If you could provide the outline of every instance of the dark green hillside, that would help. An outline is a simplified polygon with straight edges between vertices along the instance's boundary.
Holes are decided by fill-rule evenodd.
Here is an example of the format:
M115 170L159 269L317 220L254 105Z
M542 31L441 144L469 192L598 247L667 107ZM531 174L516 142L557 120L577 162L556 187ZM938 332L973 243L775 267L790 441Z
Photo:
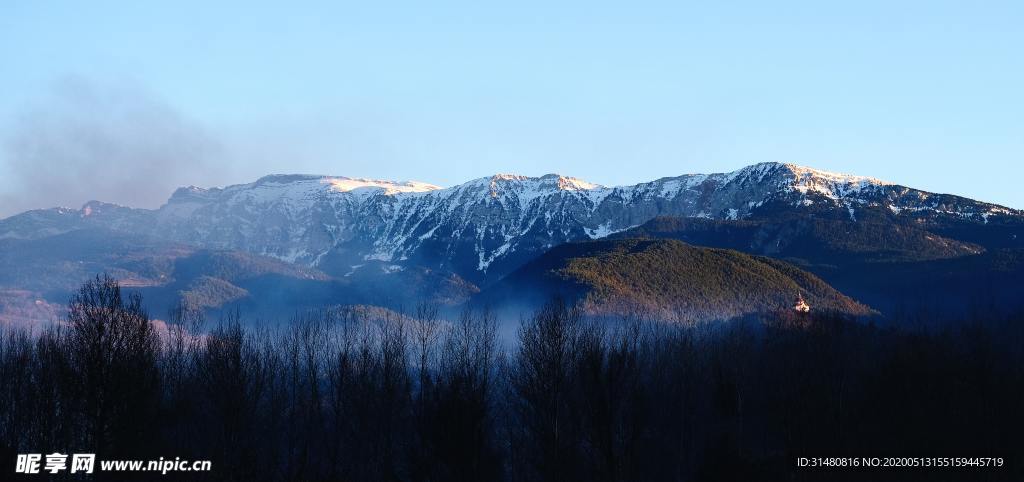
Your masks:
M1004 315L1024 309L1024 249L1001 249L989 251L978 255L918 262L889 263L882 265L863 264L834 269L813 270L833 286L854 297L879 309L885 314L900 318L912 315L918 318L928 318L933 321L948 321L970 316L975 312Z
M580 301L588 312L596 314L613 314L641 308L665 319L695 321L722 319L789 308L800 292L816 310L838 311L855 315L870 315L871 310L836 291L816 277L789 264L768 258L752 256L731 250L696 247L674 240L651 240L627 239L570 243L556 247L481 294L478 301L501 307L514 307L517 301L532 305L553 294Z
M176 292L186 305L198 309L218 308L226 304L249 296L249 292L222 279L203 275L188 283L187 289Z
M900 223L877 217L854 222L848 219L802 217L729 221L694 218L661 217L617 235L620 238L645 237L677 239L697 245L734 249L750 253L789 259L808 265L846 265L864 263L921 261L952 258L977 254L985 251L981 245L945 237L910 224Z
M985 309L1009 312L1024 305L1019 294L1024 287L1024 229L1009 221L1002 223L974 224L968 229L955 222L945 222L941 225L903 222L902 218L891 219L865 209L857 222L832 218L788 218L780 215L773 218L731 221L666 217L656 218L638 227L616 235L624 238L635 237L679 240L697 245L733 249L756 255L764 255L792 262L815 274L840 291L877 309L887 316L926 309L934 319L955 319L984 304Z

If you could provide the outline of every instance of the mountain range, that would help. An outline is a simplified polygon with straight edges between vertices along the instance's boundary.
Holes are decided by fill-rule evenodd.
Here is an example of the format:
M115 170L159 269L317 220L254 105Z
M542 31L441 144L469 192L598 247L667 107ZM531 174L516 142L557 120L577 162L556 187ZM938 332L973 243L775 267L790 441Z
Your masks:
M280 313L311 302L401 305L428 298L453 307L493 291L506 277L562 245L606 238L612 243L639 238L670 238L694 245L753 254L746 263L765 263L757 256L774 258L819 277L854 298L887 312L900 301L872 295L870 276L890 269L924 273L951 273L943 264L955 260L976 278L990 273L993 258L1010 279L1017 280L1016 250L1024 249L1024 211L952 195L932 193L867 177L837 174L784 163L759 163L729 173L681 175L629 186L607 187L556 174L534 177L500 174L445 188L418 182L400 182L307 175L271 175L250 183L217 188L180 187L161 208L150 210L92 201L80 209L58 208L30 211L0 220L0 310L22 314L63 301L74 285L93 272L106 271L163 302L201 292L193 301L214 309L232 303L263 305L271 292ZM665 251L665 257L694 252L676 248Z

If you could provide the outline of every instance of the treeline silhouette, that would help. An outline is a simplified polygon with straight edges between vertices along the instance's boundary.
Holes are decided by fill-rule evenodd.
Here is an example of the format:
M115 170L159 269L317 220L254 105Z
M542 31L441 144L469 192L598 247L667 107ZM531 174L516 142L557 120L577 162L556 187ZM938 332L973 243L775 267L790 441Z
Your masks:
M297 316L285 329L252 329L235 313L208 329L198 310L175 308L165 329L150 321L138 296L127 296L111 278L99 277L84 284L70 303L66 324L38 333L0 330L0 452L9 476L18 453L96 453L99 459L212 459L213 472L167 474L166 480L396 480L407 481L874 480L894 473L879 469L800 469L797 456L1001 456L1007 461L1001 469L903 469L899 480L947 478L956 474L975 480L1021 480L1024 449L1024 331L1021 316L994 320L980 314L953 330L934 332L886 329L826 315L807 317L792 314L695 326L649 323L641 313L614 320L592 320L556 299L522 322L514 344L498 339L498 321L486 311L466 312L453 321L442 320L436 307L424 304L405 314L350 308L326 309ZM137 481L141 474L102 474Z

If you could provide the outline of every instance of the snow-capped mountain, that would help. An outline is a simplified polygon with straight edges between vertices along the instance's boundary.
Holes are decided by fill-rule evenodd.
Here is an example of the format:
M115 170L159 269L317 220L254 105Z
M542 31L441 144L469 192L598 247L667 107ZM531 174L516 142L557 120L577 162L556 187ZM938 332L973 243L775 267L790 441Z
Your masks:
M744 219L792 212L857 220L860 212L871 212L909 219L920 225L939 222L982 224L1024 220L1023 212L951 195L929 193L865 177L838 174L782 163L759 163L730 173L682 175L629 186L605 187L574 178L551 174L539 177L500 174L445 188L418 182L400 182L303 175L271 175L251 183L218 188L179 188L162 208L147 211L91 201L78 211L65 208L31 211L0 221L0 238L33 239L90 227L145 234L200 247L242 250L318 268L337 275L351 273L370 263L383 264L393 271L415 266L452 272L478 283L494 280L555 245L569 241L603 237L663 215L717 219Z

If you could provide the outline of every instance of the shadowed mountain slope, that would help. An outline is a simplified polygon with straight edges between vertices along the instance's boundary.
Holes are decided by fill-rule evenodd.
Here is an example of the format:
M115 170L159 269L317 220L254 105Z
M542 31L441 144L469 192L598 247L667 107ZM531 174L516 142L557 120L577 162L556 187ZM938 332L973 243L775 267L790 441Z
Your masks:
M585 310L593 314L614 315L627 313L639 309L662 319L681 321L708 321L790 309L797 295L802 293L815 310L840 312L857 316L872 315L872 309L843 295L815 276L787 263L769 258L752 256L732 250L697 247L673 240L651 240L625 239L569 243L556 247L521 268L478 296L475 301L502 310L529 309L553 294L582 303Z

